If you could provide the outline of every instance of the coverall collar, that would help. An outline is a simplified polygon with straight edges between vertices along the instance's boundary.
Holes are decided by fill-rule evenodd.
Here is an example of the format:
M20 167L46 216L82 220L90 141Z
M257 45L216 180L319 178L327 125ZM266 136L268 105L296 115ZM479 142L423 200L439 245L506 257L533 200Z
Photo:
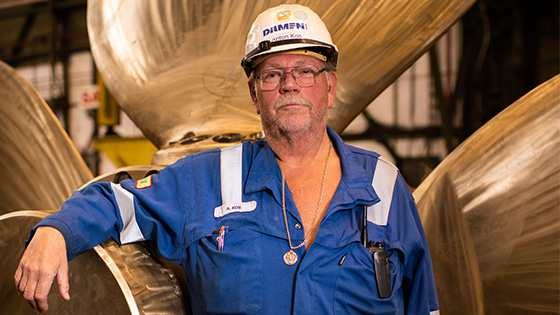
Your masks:
M331 211L338 206L346 206L354 204L359 204L370 205L380 201L372 186L372 179L368 177L364 168L356 160L351 151L353 146L346 145L337 133L327 126L327 132L340 158L342 169L342 175L338 188L326 214ZM273 152L267 142L258 153L257 151L249 171L244 193L248 194L266 189L270 189L278 201L281 187L281 173Z

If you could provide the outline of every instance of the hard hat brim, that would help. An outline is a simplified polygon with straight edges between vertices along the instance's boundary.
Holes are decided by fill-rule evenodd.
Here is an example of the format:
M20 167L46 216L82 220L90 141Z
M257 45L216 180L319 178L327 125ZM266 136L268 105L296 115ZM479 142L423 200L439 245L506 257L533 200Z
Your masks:
M259 57L271 54L274 54L285 51L300 50L304 49L313 51L326 57L328 63L332 70L336 70L338 63L338 52L336 46L310 40L293 40L293 43L285 43L288 41L271 42L273 43L267 41L263 42L242 60L241 64L245 71L248 78L256 65L253 62Z

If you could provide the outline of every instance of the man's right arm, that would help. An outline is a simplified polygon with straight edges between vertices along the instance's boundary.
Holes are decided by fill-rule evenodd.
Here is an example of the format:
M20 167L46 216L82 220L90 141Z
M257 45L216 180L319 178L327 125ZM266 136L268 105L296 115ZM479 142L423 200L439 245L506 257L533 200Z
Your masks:
M19 292L37 312L46 312L48 309L47 297L54 279L56 276L61 297L66 300L69 300L68 265L66 250L66 244L63 236L58 230L45 226L38 228L25 251L16 271L14 278L16 287Z
M37 311L44 311L47 307L46 298L54 277L58 279L60 294L65 299L69 299L68 293L67 262L80 253L90 249L111 237L120 244L148 240L161 256L172 262L180 263L183 249L183 233L186 217L185 206L188 202L191 164L181 167L180 162L164 169L157 175L153 175L148 186L137 186L137 181L125 180L118 185L106 182L94 183L74 193L62 206L61 210L48 216L32 229L32 237L21 261L15 276L16 286L18 290Z

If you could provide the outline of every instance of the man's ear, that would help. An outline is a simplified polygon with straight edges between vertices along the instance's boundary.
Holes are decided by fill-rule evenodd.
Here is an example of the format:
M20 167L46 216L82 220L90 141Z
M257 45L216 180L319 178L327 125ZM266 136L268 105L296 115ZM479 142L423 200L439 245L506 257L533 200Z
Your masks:
M332 71L328 73L328 106L329 110L334 104L335 97L336 93L337 82L338 78L337 77L337 73L334 71Z
M249 80L248 83L249 90L251 98L252 98L253 104L255 107L256 112L260 115L260 110L256 93L255 87L252 80Z

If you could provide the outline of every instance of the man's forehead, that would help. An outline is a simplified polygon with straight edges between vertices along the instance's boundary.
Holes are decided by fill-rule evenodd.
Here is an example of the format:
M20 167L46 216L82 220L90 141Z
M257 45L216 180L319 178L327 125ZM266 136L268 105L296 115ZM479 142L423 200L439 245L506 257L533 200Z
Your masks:
M281 55L277 55L269 57L262 61L260 65L262 67L283 67L287 64L294 65L315 65L320 66L322 62L316 58L307 55L299 54L283 54Z

